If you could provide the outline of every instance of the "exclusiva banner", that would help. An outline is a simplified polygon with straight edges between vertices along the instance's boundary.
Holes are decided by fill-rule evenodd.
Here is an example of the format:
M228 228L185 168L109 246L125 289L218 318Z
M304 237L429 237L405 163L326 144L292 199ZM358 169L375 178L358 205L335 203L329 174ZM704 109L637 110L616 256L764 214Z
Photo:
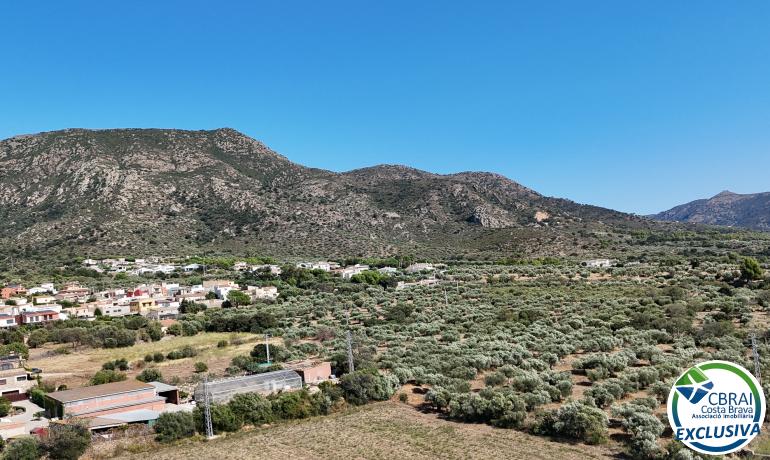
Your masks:
M744 368L734 363L723 361L706 361L689 369L677 379L669 394L667 408L669 422L673 430L675 438L693 450L706 455L723 455L738 451L744 447L760 433L766 410L765 396L759 383L753 375Z

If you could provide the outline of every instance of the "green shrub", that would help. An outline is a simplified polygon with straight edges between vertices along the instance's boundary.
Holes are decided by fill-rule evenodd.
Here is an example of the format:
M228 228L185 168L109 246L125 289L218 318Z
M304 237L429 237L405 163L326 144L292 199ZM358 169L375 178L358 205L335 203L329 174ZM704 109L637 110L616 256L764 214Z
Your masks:
M97 385L115 382L123 381L127 378L125 373L119 372L112 370L100 370L92 377L90 381L90 385Z
M590 444L598 444L606 442L608 438L608 417L604 411L581 402L570 402L563 405L558 410L545 412L540 414L533 428L533 432L540 434L545 434L580 440Z
M145 368L140 374L136 376L136 379L143 382L151 382L155 381L162 382L163 378L161 372L156 368Z
M274 416L278 419L303 419L314 415L318 415L319 411L316 402L305 389L300 391L286 392L271 396L270 400Z
M196 374L197 373L202 373L208 371L208 367L206 363L202 362L196 362L194 366Z
M44 454L39 442L36 437L28 436L23 436L25 437L18 438L8 443L6 447L3 451L0 459L5 460L39 460Z
M657 442L658 437L664 432L664 426L657 417L654 416L650 407L645 406L643 402L636 404L635 402L631 404L624 404L620 406L615 406L612 411L613 415L621 419L623 426L630 435L629 448L629 453L633 458L644 459L655 459L660 457L661 451L660 447Z
M257 393L242 393L234 396L228 404L234 414L241 419L245 423L257 426L262 424L271 423L275 418L273 413L271 401Z
M212 425L215 434L226 432L234 432L239 430L243 424L243 420L235 415L228 405L214 404L210 406ZM202 409L197 406L192 413L195 421L195 425L198 432L205 433L204 419Z
M4 417L8 415L11 411L12 410L12 406L11 402L7 399L3 397L0 397L0 417Z
M398 387L398 382L396 377L391 375L385 376L380 374L374 370L364 370L347 374L342 377L340 384L344 394L345 399L351 404L360 405L368 403L370 401L383 401L389 399L395 392Z
M84 421L76 421L65 424L56 423L49 425L48 434L43 443L43 449L47 452L49 460L77 460L86 450L90 446L91 440L91 433Z
M193 414L188 412L167 412L161 414L155 423L154 428L156 435L156 439L160 442L171 442L180 439L193 436L195 433L195 427Z
M269 348L271 362L281 362L285 361L290 357L290 353L283 347L279 345L273 345L271 344ZM266 345L263 343L259 343L251 350L250 356L259 362L267 362L267 356Z

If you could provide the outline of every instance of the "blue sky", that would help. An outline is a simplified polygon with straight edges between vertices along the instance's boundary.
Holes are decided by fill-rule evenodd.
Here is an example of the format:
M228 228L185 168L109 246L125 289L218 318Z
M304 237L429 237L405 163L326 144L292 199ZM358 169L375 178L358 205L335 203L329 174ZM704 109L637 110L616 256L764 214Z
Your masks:
M543 193L644 215L727 189L744 193L770 190L770 2L575 1L485 2L421 1L115 1L40 1L3 3L0 7L0 137L71 127L156 127L206 129L229 126L259 139L297 163L340 171L381 163L400 163L440 173L474 170L495 171Z

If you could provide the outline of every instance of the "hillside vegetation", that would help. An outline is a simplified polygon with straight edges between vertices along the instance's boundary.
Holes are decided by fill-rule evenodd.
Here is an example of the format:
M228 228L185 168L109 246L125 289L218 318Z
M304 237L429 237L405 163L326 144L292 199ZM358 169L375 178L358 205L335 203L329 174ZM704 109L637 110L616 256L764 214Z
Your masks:
M187 255L208 252L250 253L277 256L313 256L390 255L407 252L443 257L501 253L556 254L582 253L604 246L619 248L629 228L664 228L634 216L565 200L545 197L498 174L468 172L442 176L401 166L384 165L339 173L309 168L293 163L257 141L231 129L196 131L148 129L92 130L72 129L0 140L0 236L5 257L24 260L32 256L89 255ZM593 235L596 231L604 235L601 241Z

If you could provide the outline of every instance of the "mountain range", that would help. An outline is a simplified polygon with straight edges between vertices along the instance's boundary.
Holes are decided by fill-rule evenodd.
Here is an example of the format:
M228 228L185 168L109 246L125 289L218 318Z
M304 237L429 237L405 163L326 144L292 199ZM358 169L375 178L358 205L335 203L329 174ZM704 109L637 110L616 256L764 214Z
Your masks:
M498 174L475 172L441 175L396 165L382 165L340 173L297 165L258 141L230 128L203 131L151 129L66 130L14 137L0 141L0 241L17 252L92 255L189 254L231 252L289 256L369 256L405 253L461 257L465 254L574 254L592 252L612 239L608 236L629 228L647 228L659 225L640 217L542 195Z
M747 228L762 231L770 231L770 192L750 194L739 194L728 191L724 191L710 198L693 201L673 208L650 217L658 220L667 221L674 221Z

